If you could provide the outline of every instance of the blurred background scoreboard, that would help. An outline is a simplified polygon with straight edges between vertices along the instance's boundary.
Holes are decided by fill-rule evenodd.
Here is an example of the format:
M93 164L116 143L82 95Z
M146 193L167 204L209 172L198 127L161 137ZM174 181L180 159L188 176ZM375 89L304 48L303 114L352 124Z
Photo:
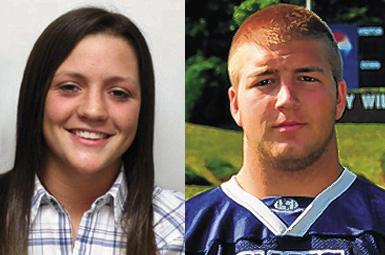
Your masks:
M331 26L334 35L344 61L344 78L348 85L347 105L345 113L340 122L380 122L385 123L385 46L384 25L361 25L359 26L351 24L336 24Z

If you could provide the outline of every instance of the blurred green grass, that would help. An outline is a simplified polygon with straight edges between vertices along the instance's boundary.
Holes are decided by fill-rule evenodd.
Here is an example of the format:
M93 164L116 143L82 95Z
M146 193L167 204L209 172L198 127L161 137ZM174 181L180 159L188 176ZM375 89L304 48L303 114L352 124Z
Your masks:
M208 186L186 185L186 199L211 187L219 185L220 181L205 167L205 161L213 157L221 157L237 168L241 168L242 158L242 133L240 132L186 123L186 157L185 164L190 166L196 173L206 178L214 186ZM373 182L381 186L385 187L385 182L384 175L381 169L381 158L385 153L385 124L364 124L340 123L336 125L340 157L342 163L356 173L362 175Z

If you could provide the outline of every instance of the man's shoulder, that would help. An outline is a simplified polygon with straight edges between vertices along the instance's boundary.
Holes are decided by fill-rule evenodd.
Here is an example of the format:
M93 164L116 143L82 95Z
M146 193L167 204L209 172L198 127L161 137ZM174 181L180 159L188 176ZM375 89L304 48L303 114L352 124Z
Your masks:
M382 219L385 214L385 190L371 182L360 177L357 177L351 187L333 202L324 213L322 217L315 226L314 230L318 228L318 232L327 233L335 231L335 232L344 233L348 235L358 235L367 232L375 232L385 236L385 221ZM332 224L328 224L324 222L325 218L327 222L332 222ZM349 218L345 216L349 214Z
M376 192L378 192L385 193L385 189L372 182L368 179L362 176L358 175L357 176L356 180L357 184L358 184L365 188L372 189Z
M352 187L352 192L351 192L356 198L360 197L362 200L362 202L368 203L374 205L379 206L385 210L385 189L384 189L377 185L371 182L370 181L359 176L358 175Z
M245 236L249 236L251 232L261 232L262 224L246 209L226 195L226 194L221 187L217 187L202 193L190 199L186 203L186 252L207 252L212 247L213 243L219 240L226 242L231 242ZM237 229L237 234L234 233L235 229Z
M198 209L202 207L207 208L207 207L216 206L218 202L219 204L225 198L225 194L222 191L220 187L216 187L201 193L189 199L186 203L186 207L190 209Z
M244 209L238 204L225 194L220 186L204 192L189 199L186 203L186 223L190 221L196 221L200 218L204 218L206 219L210 218L214 218L218 219L219 216L228 218L230 215L242 213Z
M222 221L223 214L227 214L228 208L222 205L228 202L226 197L220 187L216 187L193 197L189 199L186 203L186 253L189 254L193 251L195 252L200 251L202 252L210 247L212 240L218 238L217 228L215 222L219 222ZM204 237L212 236L209 241Z
M362 206L366 206L367 210L374 216L372 217L378 217L381 221L383 225L384 229L385 229L385 221L383 221L383 217L385 214L385 190L377 185L367 180L360 177L357 177L353 187L352 195L350 197L351 201L357 201L357 203L361 203Z

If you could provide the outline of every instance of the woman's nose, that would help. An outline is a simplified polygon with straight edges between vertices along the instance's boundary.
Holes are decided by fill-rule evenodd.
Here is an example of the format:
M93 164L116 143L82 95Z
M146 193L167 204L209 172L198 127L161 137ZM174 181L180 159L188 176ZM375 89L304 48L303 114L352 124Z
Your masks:
M103 121L107 119L108 118L108 114L107 105L103 96L102 92L98 91L89 91L89 92L85 94L78 108L78 113L81 118L84 118L88 120L95 121Z

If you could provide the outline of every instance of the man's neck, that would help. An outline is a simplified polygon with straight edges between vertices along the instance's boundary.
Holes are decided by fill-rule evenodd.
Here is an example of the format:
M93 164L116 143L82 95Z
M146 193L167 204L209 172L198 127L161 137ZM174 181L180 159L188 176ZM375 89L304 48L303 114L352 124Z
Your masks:
M282 195L289 196L302 196L315 197L322 191L335 181L341 173L342 169L338 162L338 155L336 142L332 142L320 157L311 165L303 169L294 170L276 169L262 164L258 159L255 152L251 152L246 149L244 153L244 160L242 168L236 177L239 184L243 189L258 198L262 198L270 196Z

